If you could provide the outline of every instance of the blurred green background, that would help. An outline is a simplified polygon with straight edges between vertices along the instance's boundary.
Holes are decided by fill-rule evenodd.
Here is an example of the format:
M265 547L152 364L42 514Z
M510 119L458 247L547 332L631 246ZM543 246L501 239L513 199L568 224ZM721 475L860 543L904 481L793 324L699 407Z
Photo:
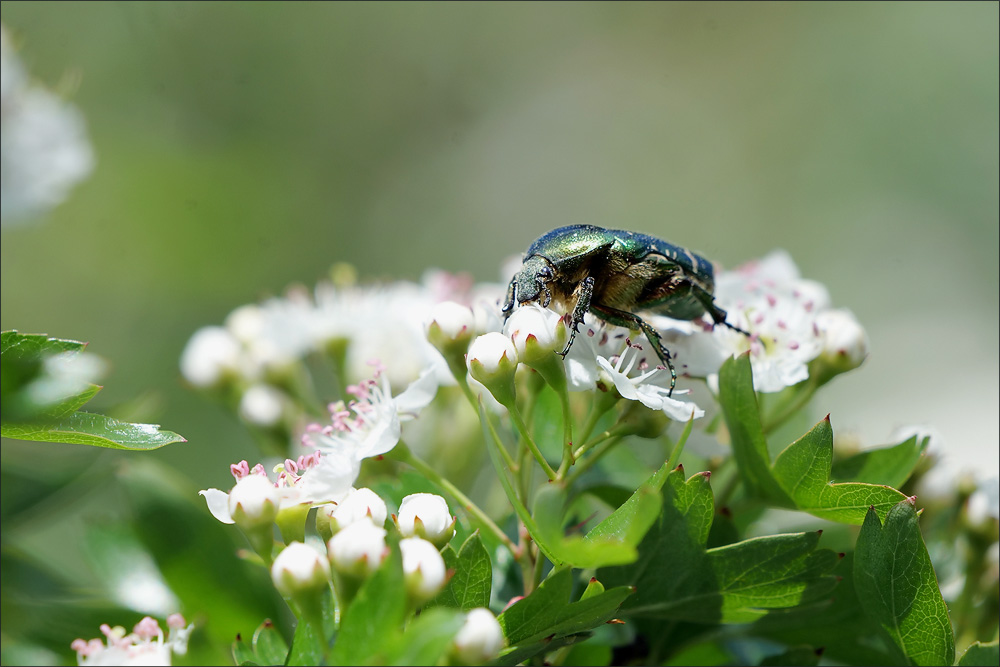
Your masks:
M851 308L872 338L868 364L823 391L816 402L817 418L830 411L837 434L854 433L870 446L886 442L895 427L922 423L940 432L950 466L996 472L998 461L998 177L998 3L440 3L3 3L2 17L30 74L53 88L74 84L71 98L85 116L98 161L94 173L41 224L3 230L1 327L85 340L113 366L93 407L108 407L154 391L160 408L148 416L191 441L149 454L119 454L58 445L2 444L6 471L36 451L33 465L110 465L134 457L154 457L181 470L195 488L228 485L227 463L257 455L250 437L221 409L188 392L180 383L177 358L194 329L221 322L228 311L297 282L312 285L336 261L350 261L364 278L418 279L428 266L472 274L481 281L500 281L500 263L550 227L582 222L649 232L698 250L729 268L781 246L791 253L805 275L829 286L835 305ZM74 568L72 539L62 556Z

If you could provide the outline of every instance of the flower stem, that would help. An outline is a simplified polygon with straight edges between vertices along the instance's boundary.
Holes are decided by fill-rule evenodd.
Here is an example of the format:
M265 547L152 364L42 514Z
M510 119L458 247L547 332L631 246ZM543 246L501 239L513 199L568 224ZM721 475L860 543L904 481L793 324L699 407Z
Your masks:
M516 404L507 405L508 412L523 441L528 447L550 480L554 480L558 479L557 474L546 460L537 445L532 438L517 408Z
M516 546L510 539L483 510L447 479L441 475L428 464L414 454L401 440L392 451L392 455L395 459L408 464L451 495L471 515L485 528L494 534L512 553L516 555Z

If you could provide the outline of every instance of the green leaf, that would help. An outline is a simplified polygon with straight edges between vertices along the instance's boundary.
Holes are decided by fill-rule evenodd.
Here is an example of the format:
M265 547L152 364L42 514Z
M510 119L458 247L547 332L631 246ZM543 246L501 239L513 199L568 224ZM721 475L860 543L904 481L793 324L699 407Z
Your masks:
M532 537L557 566L568 565L578 568L592 568L613 564L623 564L633 562L637 556L635 548L622 536L610 533L591 539L580 534L565 536L562 525L565 515L566 492L559 484L548 484L537 491L533 507L532 514L536 522L536 530L532 531Z
M284 639L269 619L257 628L252 639L252 649L258 663L264 665L284 665L288 652L288 647Z
M450 647L452 640L461 628L465 619L465 614L455 609L439 607L422 611L420 615L406 627L406 632L396 637L380 655L378 664L403 666L410 665L430 665L441 664L441 660Z
M297 623L292 643L284 665L321 665L331 640L336 634L336 609L332 593L329 589L323 593L321 604L322 624L322 636L317 636L316 629L313 624L300 617Z
M828 550L816 550L819 533L779 535L753 539L707 550L706 545L714 514L714 504L708 473L697 474L684 481L683 468L679 467L668 475L663 488L664 505L659 521L640 544L638 561L631 567L603 568L597 575L608 585L634 585L638 592L623 605L622 614L708 623L735 623L751 621L777 609L812 603L827 596L836 584L836 579L828 574L836 565L837 555Z
M954 661L954 641L947 608L941 595L934 570L921 536L913 499L906 499L888 511L884 526L873 508L865 518L856 545L854 576L857 595L868 617L879 626L909 665L951 665Z
M794 503L797 508L821 518L856 525L862 524L869 507L874 507L882 518L891 508L907 497L891 487L854 482L836 483L829 482L833 453L833 434L828 415L810 431L779 454L772 467L774 477Z
M447 568L454 571L454 575L449 579L444 589L427 606L431 607L438 606L453 607L466 611L479 607L488 607L492 584L492 563L478 530L466 539L457 555L449 545L442 553Z
M0 332L0 387L2 396L3 416L0 433L4 437L25 440L81 444L129 450L149 450L186 440L175 433L160 430L158 425L126 423L97 414L76 412L100 391L100 386L72 378L68 379L46 374L44 361L57 354L77 354L87 345L77 341L50 338L43 334L21 334L15 331Z
M737 357L728 359L720 369L719 382L719 398L730 435L734 458L745 486L754 495L768 499L780 505L790 507L792 503L785 492L772 476L770 468L770 458L761 422L757 400L754 390L749 355L745 353Z
M234 661L237 665L254 665L258 664L251 648L240 636L232 643L232 653Z
M177 442L186 442L185 438L171 431L162 431L157 424L138 424L119 421L99 414L76 412L66 417L50 421L40 421L25 423L12 423L4 422L0 428L0 433L3 437L25 440L79 444L127 450L151 450Z
M962 667L995 667L1000 661L1000 642L996 640L988 643L973 642L959 660L957 664Z
M362 586L343 614L337 639L330 659L334 665L357 665L368 664L400 631L407 607L401 556L397 544L391 544L389 555L375 573Z
M854 481L887 486L898 489L907 481L919 462L929 443L929 437L924 437L919 442L916 435L897 445L864 451L834 462L832 467L831 476L836 481Z
M511 647L585 632L604 623L613 617L622 603L633 591L628 587L612 588L583 600L569 602L573 582L572 571L568 568L556 569L533 593L512 605L499 616L498 620Z
M831 601L813 606L809 613L803 613L797 608L784 612L774 612L747 627L746 634L751 637L764 638L792 646L808 644L825 647L824 657L843 664L864 665L884 665L893 664L893 659L887 651L886 643L881 634L865 616L855 591L853 576L853 551L845 554L831 574L840 579Z
M659 492L669 473L667 461L653 475L637 488L635 492L609 516L586 534L587 541L617 540L633 548L637 546L656 521L662 506L662 498Z

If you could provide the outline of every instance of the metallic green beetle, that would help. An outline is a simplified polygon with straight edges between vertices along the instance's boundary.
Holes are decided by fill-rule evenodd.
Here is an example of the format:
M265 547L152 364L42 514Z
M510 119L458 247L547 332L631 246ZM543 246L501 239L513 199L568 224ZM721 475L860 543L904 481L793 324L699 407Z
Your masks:
M585 314L589 312L612 324L642 331L671 375L670 396L675 388L677 376L669 352L662 346L659 333L634 312L644 310L680 320L693 320L707 313L715 324L721 324L746 335L745 331L726 322L727 313L714 303L714 272L711 262L692 252L653 236L624 230L613 230L590 225L572 225L554 229L535 240L527 250L521 269L510 281L503 310L506 320L516 304L537 301L546 308L553 299L567 306L573 303L570 338L561 354L564 358L572 345Z

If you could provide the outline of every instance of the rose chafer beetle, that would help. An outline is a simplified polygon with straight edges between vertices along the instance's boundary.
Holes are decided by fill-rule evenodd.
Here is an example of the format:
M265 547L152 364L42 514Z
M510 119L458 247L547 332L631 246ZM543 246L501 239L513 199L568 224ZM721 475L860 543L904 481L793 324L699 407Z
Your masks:
M612 324L642 331L671 375L669 396L675 388L677 375L669 352L662 345L659 333L634 312L643 310L680 320L694 320L707 313L715 324L721 324L746 335L745 331L726 322L727 312L715 304L713 265L704 257L650 235L589 225L571 225L552 230L535 240L527 250L521 269L510 281L503 310L506 319L516 305L536 301L546 308L553 299L567 306L572 305L570 337L561 355L568 353L586 313L591 312L599 318Z

